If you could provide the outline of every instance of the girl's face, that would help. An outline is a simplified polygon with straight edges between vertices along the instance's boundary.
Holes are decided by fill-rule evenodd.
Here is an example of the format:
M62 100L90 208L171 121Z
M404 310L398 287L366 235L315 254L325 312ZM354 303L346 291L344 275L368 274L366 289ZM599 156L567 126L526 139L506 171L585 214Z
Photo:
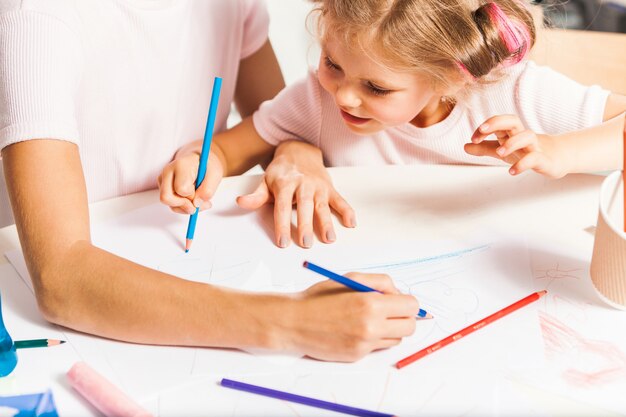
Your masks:
M329 34L323 44L319 67L319 81L323 88L333 96L344 121L350 130L356 133L365 135L375 133L386 128L404 124L409 122L419 127L429 126L444 119L450 110L441 101L441 94L436 93L432 85L426 77L415 73L396 72L380 64L365 54L356 52L336 40Z

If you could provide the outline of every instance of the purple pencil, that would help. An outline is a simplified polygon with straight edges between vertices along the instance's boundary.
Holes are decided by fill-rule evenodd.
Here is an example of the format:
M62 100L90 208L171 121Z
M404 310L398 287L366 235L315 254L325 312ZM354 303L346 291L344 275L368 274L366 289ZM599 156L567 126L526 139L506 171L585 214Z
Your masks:
M309 406L333 411L350 415L365 417L394 417L394 415L372 411L325 401L272 389L223 378L221 381L221 386L273 398L298 403Z

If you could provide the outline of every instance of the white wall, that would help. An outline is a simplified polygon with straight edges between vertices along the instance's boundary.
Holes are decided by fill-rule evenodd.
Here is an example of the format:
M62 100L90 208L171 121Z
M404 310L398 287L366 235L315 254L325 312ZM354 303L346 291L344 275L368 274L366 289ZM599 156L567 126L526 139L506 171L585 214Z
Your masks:
M283 74L288 85L305 76L308 67L317 67L317 62L319 55L319 49L313 36L307 28L306 23L306 18L313 5L309 0L266 0L270 18L269 37L279 61Z

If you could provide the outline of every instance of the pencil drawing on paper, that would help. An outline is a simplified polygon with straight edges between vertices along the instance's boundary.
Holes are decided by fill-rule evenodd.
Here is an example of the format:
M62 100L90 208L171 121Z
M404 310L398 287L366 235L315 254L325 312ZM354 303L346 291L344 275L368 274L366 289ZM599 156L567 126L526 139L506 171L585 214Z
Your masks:
M471 265L468 259L489 249L490 245L481 245L466 249L425 257L390 263L383 263L357 266L349 268L343 268L342 272L355 271L385 273L392 277L396 286L401 292L414 295L419 299L422 306L437 318L435 326L445 332L453 331L469 321L471 315L477 311L479 306L479 298L474 289L462 286L462 276L470 273Z
M546 353L550 359L560 367L563 379L573 386L582 387L600 386L619 380L626 380L626 355L616 344L606 341L588 339L555 317L545 312L540 312L540 323L545 343Z

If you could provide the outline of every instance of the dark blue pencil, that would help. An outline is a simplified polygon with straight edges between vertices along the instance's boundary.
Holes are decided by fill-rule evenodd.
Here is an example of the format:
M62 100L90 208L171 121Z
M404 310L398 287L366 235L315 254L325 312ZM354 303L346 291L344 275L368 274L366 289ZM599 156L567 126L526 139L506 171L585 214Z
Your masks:
M306 260L303 264L304 267L310 270L346 286L347 287L360 292L376 292L381 293L381 292L357 282L350 279L344 276L335 273L317 265L307 261ZM416 318L430 319L434 317L430 313L420 308Z
M297 403L309 406L333 411L350 415L366 417L394 417L394 415L348 406L326 401L303 396L267 388L224 378L221 381L221 385L225 387L278 399Z
M205 177L212 139L222 82L222 78L218 77L215 77L213 87L209 110L203 143L201 153L195 188L198 189ZM190 217L187 230L186 239L185 252L188 252L193 241L199 208L196 208L195 212Z

